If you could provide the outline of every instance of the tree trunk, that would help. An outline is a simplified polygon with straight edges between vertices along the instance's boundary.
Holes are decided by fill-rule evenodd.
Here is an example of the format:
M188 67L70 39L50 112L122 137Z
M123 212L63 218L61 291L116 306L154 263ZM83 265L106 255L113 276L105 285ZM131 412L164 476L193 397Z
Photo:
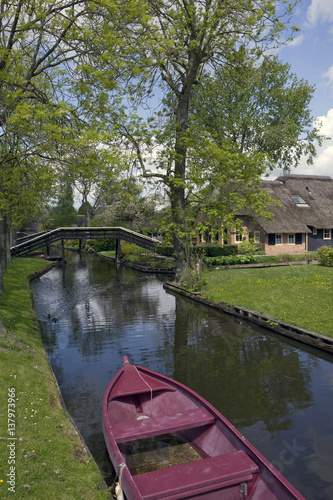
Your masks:
M6 217L4 213L0 209L0 294L5 292L3 280L3 276L7 269L7 230Z
M200 65L200 57L192 55L192 60L189 64L190 70L187 76L187 80L178 96L178 103L176 111L175 163L175 173L174 178L170 182L170 196L172 216L172 220L176 227L173 233L173 237L174 249L176 257L176 280L178 281L189 271L189 253L187 248L189 244L188 231L186 219L186 194L185 190L186 176L186 161L188 148L186 135L188 127L189 109L190 98L192 89L197 76L198 69Z
M11 264L12 260L12 258L10 250L13 245L13 232L11 220L11 216L10 215L6 215L5 219L6 225L6 267Z

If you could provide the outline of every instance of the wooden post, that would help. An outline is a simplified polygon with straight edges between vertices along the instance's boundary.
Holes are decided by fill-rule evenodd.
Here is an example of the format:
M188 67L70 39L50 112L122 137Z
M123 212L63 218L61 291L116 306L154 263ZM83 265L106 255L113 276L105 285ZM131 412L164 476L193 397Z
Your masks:
M119 238L117 238L116 241L116 263L119 264L120 262L121 243Z
M80 237L79 242L79 252L81 256L82 250L82 240Z
M65 256L64 245L64 240L63 237L61 241L62 245L62 261L64 264L65 260Z
M49 239L47 239L46 244L47 252L46 252L49 257L50 254L50 244Z

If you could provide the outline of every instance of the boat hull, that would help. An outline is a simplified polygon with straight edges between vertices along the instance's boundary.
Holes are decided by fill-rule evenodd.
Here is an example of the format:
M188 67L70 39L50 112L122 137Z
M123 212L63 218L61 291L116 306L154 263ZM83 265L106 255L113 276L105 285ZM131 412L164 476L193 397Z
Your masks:
M103 432L109 455L127 500L178 500L183 499L222 500L248 499L263 500L275 500L304 499L283 477L239 432L228 420L203 398L181 383L143 367L130 365L126 356L124 366L112 380L105 394L103 404Z

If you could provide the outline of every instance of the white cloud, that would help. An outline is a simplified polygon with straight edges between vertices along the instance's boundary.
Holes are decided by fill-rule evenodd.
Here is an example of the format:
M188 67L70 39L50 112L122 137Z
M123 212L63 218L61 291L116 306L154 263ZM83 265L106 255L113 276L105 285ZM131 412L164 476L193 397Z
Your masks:
M308 10L307 14L307 18L310 24L313 25L319 22L324 21L333 22L333 4L332 0L313 0Z
M333 64L325 74L323 74L323 77L328 79L328 82L329 84L333 84Z
M320 128L320 133L326 136L333 138L333 108L329 109L326 116L321 116L317 117L315 121L315 125Z
M327 175L333 177L333 108L330 108L325 116L320 116L316 118L314 125L320 128L320 133L325 136L331 139L326 140L320 148L317 148L317 155L314 159L313 164L308 166L304 158L297 169L293 169L292 173L296 173L306 175Z
M316 118L314 125L320 128L320 133L325 136L331 138L325 141L322 146L317 148L317 155L314 159L312 165L307 164L305 157L301 158L299 166L291 169L291 174L306 175L320 175L333 177L333 108L330 108L325 116L320 116Z
M314 173L316 174L323 175L328 175L333 176L333 145L329 145L315 160L313 166L315 171ZM329 142L332 144L332 141Z

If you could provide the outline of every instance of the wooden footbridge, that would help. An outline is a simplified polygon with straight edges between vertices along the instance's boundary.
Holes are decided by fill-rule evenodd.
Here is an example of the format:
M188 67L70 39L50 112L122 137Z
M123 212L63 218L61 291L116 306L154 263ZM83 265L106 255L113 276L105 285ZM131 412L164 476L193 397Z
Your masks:
M117 261L120 257L120 242L125 241L130 242L147 249L154 251L160 242L159 240L141 234L121 227L88 227L76 228L60 228L47 232L43 232L34 236L19 239L15 246L11 247L11 252L12 256L17 256L35 253L46 247L48 255L50 252L50 248L51 244L61 240L62 244L62 254L64 258L64 242L67 240L79 240L81 249L82 240L107 239L116 239L116 255Z

